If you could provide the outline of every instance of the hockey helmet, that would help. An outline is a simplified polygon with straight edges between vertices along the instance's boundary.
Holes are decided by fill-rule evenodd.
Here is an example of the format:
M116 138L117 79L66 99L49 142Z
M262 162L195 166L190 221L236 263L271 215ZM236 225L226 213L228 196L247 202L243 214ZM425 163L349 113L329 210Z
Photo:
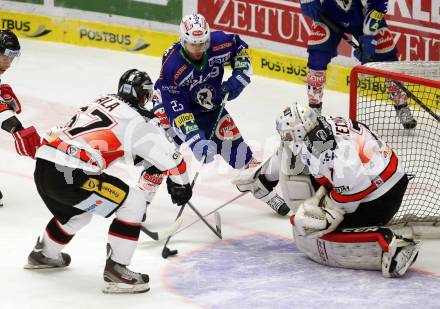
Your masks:
M204 16L200 14L191 14L183 17L180 26L180 44L184 47L185 51L192 53L191 46L201 46L201 52L205 52L209 48L210 44L210 28Z
M136 69L132 69L125 72L121 77L119 81L118 90L118 96L125 100L129 103L139 107L143 109L145 105L152 96L153 92L153 84L149 76L146 72L140 71Z
M306 135L318 125L318 121L316 113L309 107L300 104L296 102L291 105L292 106L286 108L277 119L276 124L277 130L280 135L282 141L292 146L297 149L300 147L306 136Z
M6 56L10 57L14 57L19 56L20 52L20 46L19 41L16 35L10 30L0 30L0 54Z

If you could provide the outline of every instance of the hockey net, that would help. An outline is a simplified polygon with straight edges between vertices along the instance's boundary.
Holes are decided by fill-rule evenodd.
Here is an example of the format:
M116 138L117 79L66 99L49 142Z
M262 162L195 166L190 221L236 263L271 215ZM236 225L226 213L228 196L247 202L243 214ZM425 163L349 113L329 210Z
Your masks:
M440 61L425 62L413 61L411 62L389 62L373 63L353 68L350 78L350 118L366 124L395 149L402 161L406 172L411 179L400 209L389 225L411 226L415 234L428 237L432 235L437 238L440 234L440 119L439 111L440 107ZM412 129L404 129L396 113L393 102L390 98L388 86L391 80L407 95L407 103L417 123L416 127Z

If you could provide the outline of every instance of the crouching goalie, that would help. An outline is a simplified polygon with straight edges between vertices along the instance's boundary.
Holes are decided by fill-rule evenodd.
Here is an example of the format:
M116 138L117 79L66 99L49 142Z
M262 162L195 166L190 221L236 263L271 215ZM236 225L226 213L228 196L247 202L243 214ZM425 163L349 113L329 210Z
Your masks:
M251 191L254 195L272 191L279 181L286 201L295 213L291 218L296 246L311 259L323 265L355 269L380 270L385 277L401 277L415 260L420 246L420 242L397 235L390 229L385 226L399 209L408 183L408 178L395 152L364 124L338 117L318 117L312 109L296 103L283 111L277 121L277 129L281 137L281 146L274 155L257 167L245 171L234 181L240 191Z

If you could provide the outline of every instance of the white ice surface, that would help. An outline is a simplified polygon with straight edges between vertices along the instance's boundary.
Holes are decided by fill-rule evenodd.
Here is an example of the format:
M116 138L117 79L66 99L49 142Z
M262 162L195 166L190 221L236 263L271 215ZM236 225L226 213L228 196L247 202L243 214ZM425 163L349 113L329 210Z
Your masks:
M247 196L221 210L224 240L220 241L202 224L197 224L174 238L169 244L170 248L180 250L177 258L165 260L160 257L163 244L154 242L143 234L130 268L150 274L151 292L144 294L123 296L105 295L101 293L102 273L105 262L105 246L110 219L95 217L89 225L79 232L64 251L72 255L72 264L66 270L30 271L22 269L29 253L51 216L38 195L33 180L34 161L15 154L12 137L3 131L0 135L0 186L5 206L0 209L0 308L186 308L213 307L217 308L246 307L262 308L267 307L314 308L325 299L326 308L355 306L368 308L362 301L369 296L349 296L353 285L369 292L378 307L393 307L393 302L380 302L385 298L395 299L397 306L400 292L416 291L411 279L426 276L440 284L439 241L426 241L409 279L399 282L399 289L392 291L395 280L383 279L378 273L337 270L315 265L307 260L292 246L292 251L276 248L277 239L285 245L292 237L288 218L281 218L265 205ZM66 123L73 111L98 94L115 92L119 76L130 67L145 70L154 78L158 77L161 59L132 54L50 43L22 40L23 52L17 64L2 76L2 82L11 84L21 100L24 110L20 117L25 126L33 124L41 132L56 124ZM228 103L227 107L243 135L260 159L271 154L277 139L274 120L283 108L295 100L304 102L306 98L305 86L254 76L251 84L237 100ZM203 168L195 190L194 203L204 214L238 193L230 183L232 172L221 159ZM178 211L162 187L148 211L151 230L158 230L172 223ZM348 115L348 96L326 90L324 114ZM436 302L423 299L422 293L440 296L440 292L422 281L414 300L428 302L427 307L435 308ZM205 289L197 285L182 287L179 282L192 281L186 275L189 265L195 265L193 275L198 283L203 282ZM325 296L319 293L322 284L331 285L333 280L337 282L336 289L346 291L346 298L340 293L332 294L331 288ZM219 267L219 273L200 271L204 256ZM129 178L134 176L134 171L117 164L114 171ZM296 280L290 281L285 277L296 263L309 269L292 273ZM232 275L210 289L209 284L233 270ZM191 222L195 217L189 208L184 211L185 222ZM315 269L326 276L324 283L309 271ZM275 264L279 272L266 268L262 253L270 265ZM241 254L239 262L233 252L237 247ZM292 305L277 304L281 298ZM199 165L195 163L191 169L193 174ZM219 252L214 257L210 252Z

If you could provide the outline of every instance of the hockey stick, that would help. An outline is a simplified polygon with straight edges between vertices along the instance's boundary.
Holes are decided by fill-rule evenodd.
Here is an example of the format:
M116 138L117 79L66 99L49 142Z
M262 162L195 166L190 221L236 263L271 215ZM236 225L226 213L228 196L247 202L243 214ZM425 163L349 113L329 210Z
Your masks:
M219 210L230 204L236 200L250 192L248 191L241 193L235 197L219 206L201 217L205 218L214 213L214 214L217 218L218 209ZM174 233L173 236L185 230L201 220L202 219L197 219ZM216 228L217 226L219 230L221 227L220 217L219 215L217 219L216 217ZM221 230L220 231L216 230L221 234Z
M211 141L215 133L216 128L219 122L224 109L226 103L228 99L229 93L227 93L224 97L220 106L220 109L218 113L217 118L215 122L210 135L208 141ZM175 255L179 252L176 250L170 250L167 246L172 236L171 234L167 239L164 245L162 252L162 257L166 259L168 257L174 255ZM205 162L207 158L207 154L203 155L202 160L201 159L202 164L199 169L196 173L193 180L191 184L191 188L193 188L196 181ZM186 205L187 204L183 205L182 205L180 209L176 218L176 220L181 216Z
M183 223L183 219L181 218L177 218L170 226L160 231L156 232L151 231L146 227L142 225L141 226L141 231L143 232L151 238L156 241L160 241L174 234L179 228L182 224Z
M358 42L356 42L351 39L329 18L321 12L319 15L320 20L324 23L335 32L341 36L343 40L361 53L362 53L362 49ZM403 83L399 81L393 80L393 81L403 92L423 109L427 112L435 119L440 122L440 117L435 113L406 87Z
M196 209L192 203L188 201L188 204L191 209L196 213L200 220L201 220L207 225L209 229L221 239L222 239L221 231L221 227L217 224L216 225L216 229L213 228L200 212ZM221 222L220 215L220 214L216 212L216 222Z

